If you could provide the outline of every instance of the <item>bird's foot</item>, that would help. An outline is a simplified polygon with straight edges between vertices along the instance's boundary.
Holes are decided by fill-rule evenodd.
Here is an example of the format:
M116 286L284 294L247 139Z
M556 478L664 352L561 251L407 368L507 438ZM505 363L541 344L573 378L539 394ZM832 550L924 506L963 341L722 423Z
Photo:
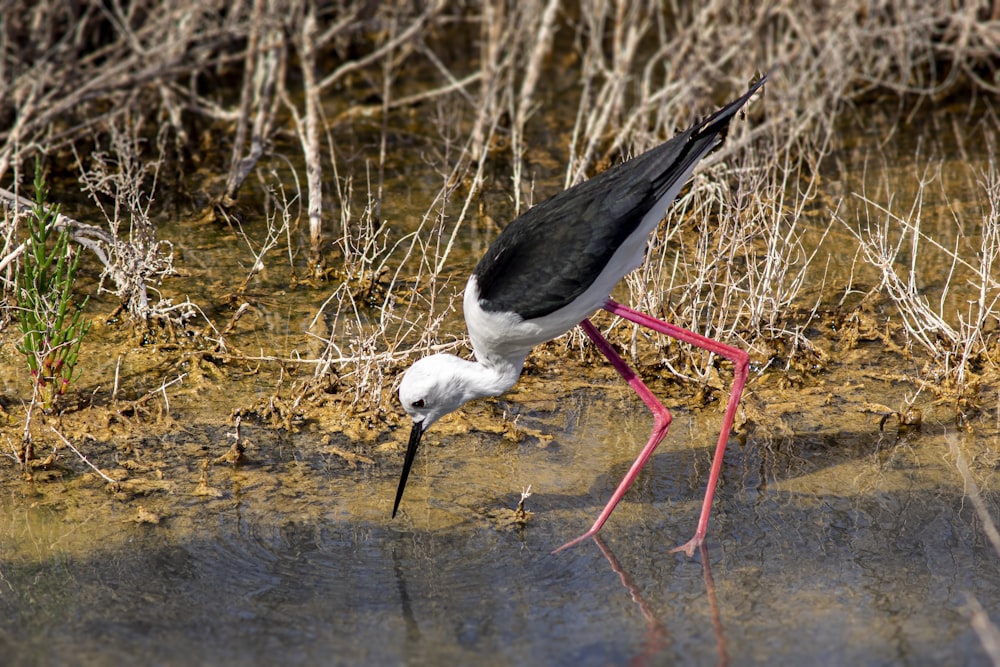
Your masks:
M589 538L596 536L600 529L593 529L593 528L582 535L568 542L551 552L553 554L554 554L576 545L581 542Z
M670 553L684 552L688 558L693 558L695 550L702 546L704 542L704 537L700 537L696 535L696 536L686 543L670 550Z

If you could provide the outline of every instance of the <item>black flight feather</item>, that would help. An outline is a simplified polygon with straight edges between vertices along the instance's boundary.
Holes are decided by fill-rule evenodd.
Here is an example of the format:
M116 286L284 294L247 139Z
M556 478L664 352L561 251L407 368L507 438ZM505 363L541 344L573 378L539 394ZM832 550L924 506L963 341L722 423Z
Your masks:
M479 289L480 305L488 312L516 312L525 320L545 316L563 307L587 290L625 240L634 232L645 215L702 154L707 147L721 145L732 118L766 80L766 75L752 86L746 94L663 144L556 195L531 208L505 228L489 248L473 272ZM563 218L570 218L573 224L558 224Z

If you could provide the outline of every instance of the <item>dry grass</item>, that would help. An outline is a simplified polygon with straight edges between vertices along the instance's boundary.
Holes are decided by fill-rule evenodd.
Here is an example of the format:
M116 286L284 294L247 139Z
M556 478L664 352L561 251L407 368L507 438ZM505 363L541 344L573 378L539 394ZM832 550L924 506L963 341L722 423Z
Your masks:
M906 344L919 347L930 357L922 378L938 392L951 394L958 398L975 398L977 372L990 367L996 370L1000 359L994 358L1000 319L1000 221L997 212L1000 208L1000 180L992 156L978 183L986 210L967 225L953 246L947 246L921 229L924 218L924 199L928 191L941 176L941 161L932 157L915 177L917 188L915 198L898 213L898 203L891 200L884 205L862 192L856 195L861 202L860 221L839 219L858 241L861 261L879 270L880 280L871 293L885 296L893 303L901 321ZM928 257L933 254L943 255L945 259L928 264ZM924 286L940 282L940 286L930 292ZM940 273L942 265L949 267L942 282ZM970 253L969 240L974 240Z
M948 96L998 93L994 71L1000 27L989 8L912 0L808 8L795 3L609 1L496 3L304 3L291 0L259 0L242 4L178 1L102 5L42 2L0 13L0 183L16 193L24 166L40 154L54 164L76 162L76 179L94 203L79 210L98 225L69 220L76 239L96 254L113 291L136 321L159 315L182 327L204 316L197 304L177 305L148 296L170 269L170 239L158 237L153 213L165 182L190 183L193 171L207 195L205 223L222 218L241 228L254 273L284 245L291 275L332 282L309 330L325 344L314 365L318 377L335 370L354 407L365 413L387 396L398 368L416 353L463 344L446 323L470 263L456 251L470 241L481 248L507 221L535 201L654 144L742 91L756 71L772 71L772 80L721 151L710 157L651 244L648 263L627 281L628 301L695 330L749 347L759 368L822 365L824 356L807 334L823 297L827 260L820 248L834 218L858 230L822 179L842 118L876 96L917 108ZM914 268L931 240L919 233L919 205L906 215L892 202L860 195L866 212L857 236L859 255L882 271L880 291L896 305L911 341L931 358L924 379L952 377L956 393L975 391L965 370L996 359L997 175L993 165L979 179L990 208L983 216L981 249L975 261L955 255L978 280L980 298L960 313L934 308L896 261L905 250ZM396 195L400 166L413 175L417 164L439 184L420 188L424 213L401 220ZM701 353L663 344L656 362L707 382L716 364ZM263 199L269 223L258 239L241 221L239 207ZM0 267L6 277L16 257L17 222L8 213L2 232L7 241ZM634 328L613 333L638 351Z

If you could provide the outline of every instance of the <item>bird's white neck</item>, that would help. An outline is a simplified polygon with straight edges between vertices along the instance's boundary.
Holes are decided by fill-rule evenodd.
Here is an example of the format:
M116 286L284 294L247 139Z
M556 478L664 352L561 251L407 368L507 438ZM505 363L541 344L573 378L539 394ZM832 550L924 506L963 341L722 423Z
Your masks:
M469 388L474 390L476 395L465 400L503 394L511 388L517 381L523 368L526 355L516 355L512 357L504 357L497 355L484 355L477 352L475 362L469 362L466 372Z
M523 367L526 354L477 356L477 361L467 360L451 354L436 354L419 360L408 369L400 383L399 394L401 403L416 423L422 423L424 430L443 416L455 410L468 401L503 394L515 384Z

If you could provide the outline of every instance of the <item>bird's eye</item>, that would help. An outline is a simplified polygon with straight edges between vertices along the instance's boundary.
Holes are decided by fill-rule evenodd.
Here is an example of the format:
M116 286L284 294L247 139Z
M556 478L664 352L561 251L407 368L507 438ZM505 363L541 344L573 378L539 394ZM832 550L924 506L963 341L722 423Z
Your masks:
M424 399L419 399L411 403L411 406L415 408L422 408L426 405Z

